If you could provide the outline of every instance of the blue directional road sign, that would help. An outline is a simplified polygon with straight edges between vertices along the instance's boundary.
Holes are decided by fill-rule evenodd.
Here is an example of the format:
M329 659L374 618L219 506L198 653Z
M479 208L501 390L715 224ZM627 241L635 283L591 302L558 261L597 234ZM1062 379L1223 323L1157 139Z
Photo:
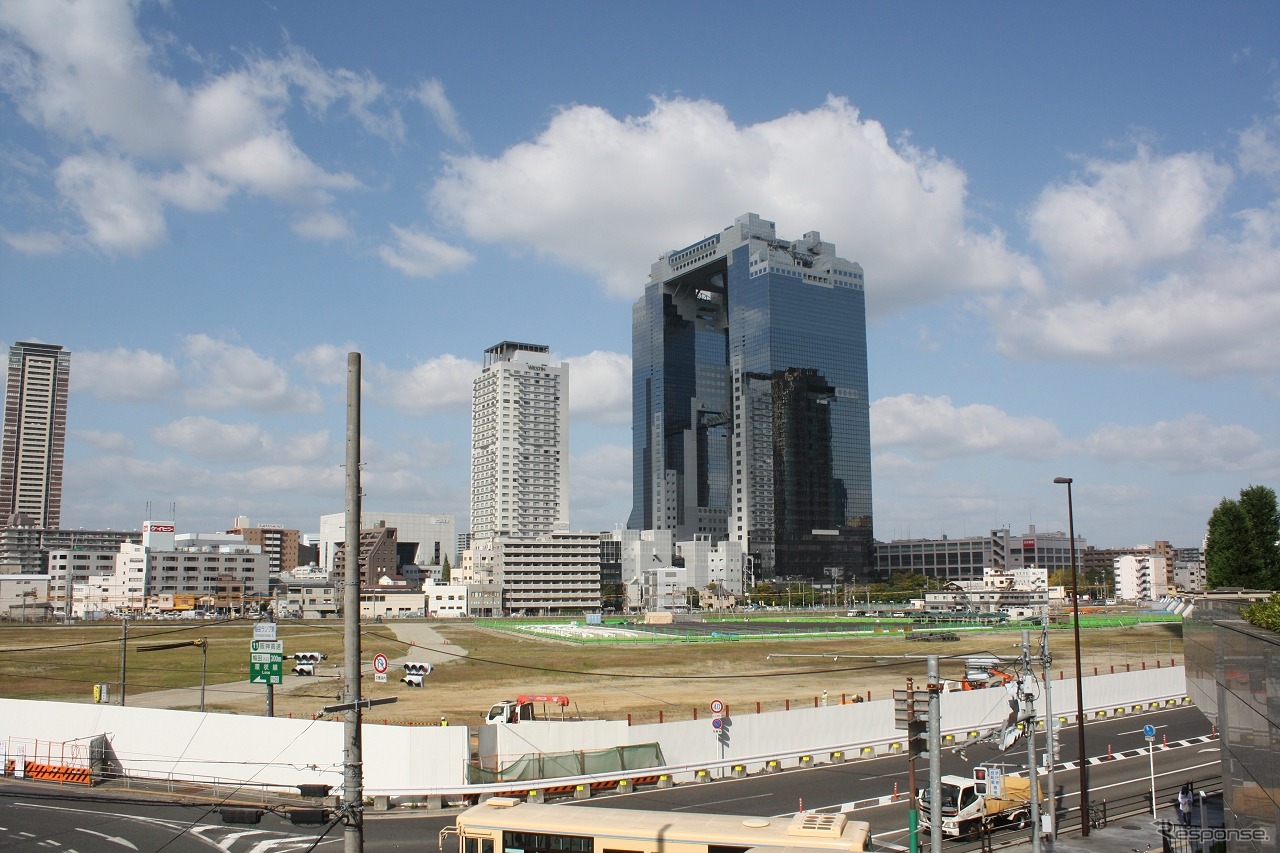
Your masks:
M1143 733L1147 740L1150 741L1154 739L1156 731L1153 725L1148 724L1144 726Z

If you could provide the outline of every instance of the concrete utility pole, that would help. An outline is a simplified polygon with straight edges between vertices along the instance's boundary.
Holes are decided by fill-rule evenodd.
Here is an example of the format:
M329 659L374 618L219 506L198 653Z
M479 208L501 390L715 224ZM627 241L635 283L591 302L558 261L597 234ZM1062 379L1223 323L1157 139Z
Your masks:
M361 644L359 628L361 583L360 542L361 493L360 484L360 426L361 354L352 351L348 355L346 455L345 553L343 702L351 704L344 721L344 777L343 798L345 814L344 853L363 853L363 819L361 673Z
M931 853L942 853L944 836L941 830L942 823L941 782L942 769L941 758L941 739L940 702L941 684L938 655L929 655L927 659L927 671L929 695L928 706L928 751L930 767L929 797L930 801L930 845Z
M1022 700L1027 706L1024 716L1025 733L1027 744L1027 763L1028 767L1032 853L1041 853L1040 796L1035 745L1036 713L1032 703L1034 694L1029 688L1032 677L1030 635L1028 629L1022 629L1022 672L1018 684Z
M1057 837L1057 798L1054 769L1057 759L1057 740L1051 699L1052 689L1051 670L1052 658L1049 645L1047 597L1046 608L1041 617L1042 628L1040 653L1042 666L1046 741L1045 750L1045 760L1048 791L1048 818L1047 833L1051 850Z

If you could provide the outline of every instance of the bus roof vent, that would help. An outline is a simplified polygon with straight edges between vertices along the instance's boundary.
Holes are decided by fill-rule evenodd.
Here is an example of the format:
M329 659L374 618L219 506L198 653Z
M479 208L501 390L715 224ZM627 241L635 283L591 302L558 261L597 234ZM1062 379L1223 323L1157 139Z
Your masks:
M792 820L787 830L788 836L800 836L834 838L840 838L848 821L843 813L821 813L803 812L796 815Z
M494 808L511 808L523 802L517 798L493 796L485 801L485 805Z

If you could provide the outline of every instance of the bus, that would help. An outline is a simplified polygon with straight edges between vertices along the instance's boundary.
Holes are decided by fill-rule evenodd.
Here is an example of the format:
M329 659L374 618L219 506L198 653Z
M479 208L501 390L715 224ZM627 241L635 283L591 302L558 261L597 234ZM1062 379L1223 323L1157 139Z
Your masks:
M749 851L772 851L776 853L815 853L836 851L854 853L871 849L870 824L851 820L841 813L801 812L790 818L774 818L530 803L507 797L493 797L458 814L455 825L440 831L440 853L745 853ZM457 850L446 850L445 841L450 835L458 838Z

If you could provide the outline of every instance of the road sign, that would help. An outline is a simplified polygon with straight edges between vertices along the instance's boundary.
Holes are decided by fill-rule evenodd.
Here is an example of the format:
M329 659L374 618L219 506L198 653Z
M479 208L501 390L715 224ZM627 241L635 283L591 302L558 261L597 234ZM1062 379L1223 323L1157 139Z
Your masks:
M250 670L250 683L259 684L282 684L282 677L283 669L281 656L267 654L265 655L251 655ZM253 660L260 657L267 660Z
M710 709L713 714L721 714L724 710L724 704L720 699L711 700Z
M259 622L254 624L253 635L253 640L260 640L273 641L277 639L277 624L273 622Z
M1155 737L1156 731L1153 725L1148 724L1144 726L1143 733L1148 741L1153 741Z
M713 730L719 731L723 728L724 722L723 717L714 717L711 722Z
M250 683L275 685L283 683L283 661L284 642L272 639L254 639L250 645Z
M386 674L388 667L388 659L383 653L378 653L373 656L373 666L376 674Z

